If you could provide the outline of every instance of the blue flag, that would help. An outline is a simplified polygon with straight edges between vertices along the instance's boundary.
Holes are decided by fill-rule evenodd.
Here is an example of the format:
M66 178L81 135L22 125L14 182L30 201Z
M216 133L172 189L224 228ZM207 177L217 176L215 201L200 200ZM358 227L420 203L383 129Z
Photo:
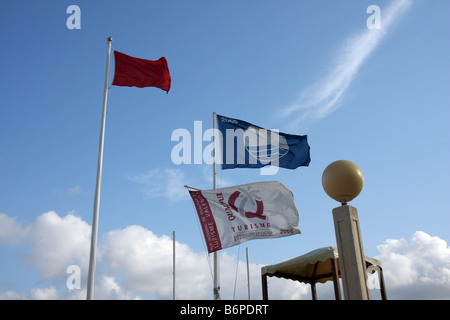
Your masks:
M310 148L307 141L307 136L294 135L278 132L274 130L267 130L244 121L223 116L217 114L218 127L222 137L222 169L245 168L260 168L269 165L290 169L294 169L300 166L308 166L310 162Z

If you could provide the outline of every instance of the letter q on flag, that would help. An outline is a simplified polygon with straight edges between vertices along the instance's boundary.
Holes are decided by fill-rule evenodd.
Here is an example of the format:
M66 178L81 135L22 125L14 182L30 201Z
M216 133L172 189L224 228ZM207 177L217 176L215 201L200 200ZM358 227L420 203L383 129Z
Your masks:
M283 237L301 233L298 226L299 218L292 192L279 182L274 181L270 182L260 182L219 189L209 190L189 191L197 211L209 253L239 244L252 239L266 239Z

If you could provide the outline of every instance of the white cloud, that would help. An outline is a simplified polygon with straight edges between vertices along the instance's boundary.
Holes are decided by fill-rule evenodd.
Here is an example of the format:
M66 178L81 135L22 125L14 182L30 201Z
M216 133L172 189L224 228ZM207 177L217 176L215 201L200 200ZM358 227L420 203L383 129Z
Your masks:
M60 189L54 190L52 192L53 194L58 196L66 198L67 197L71 197L84 196L89 195L89 191L82 188L81 185L75 185L75 186L68 188L64 190L58 190Z
M14 244L19 243L23 241L26 235L26 230L22 229L22 226L15 219L10 217L3 213L0 213L0 243L5 244Z
M127 289L138 293L152 296L158 298L169 298L172 292L172 241L169 237L165 236L158 237L152 232L140 226L133 225L122 229L109 232L102 238L102 261L108 265L108 272L112 275L120 275L121 279L121 285ZM188 259L194 254L191 252L186 253L180 253L180 265L183 268L189 268L186 264L186 256Z
M80 218L72 214L61 217L54 210L41 215L28 228L27 241L30 242L31 250L25 254L25 260L27 264L38 268L43 279L53 279L57 277L65 276L66 270L69 265L79 265L84 271L88 264L91 228L88 223L85 222Z
M100 299L138 299L144 297L154 299L172 299L172 239L166 235L158 236L151 231L140 226L134 225L108 232L100 239L97 260L97 273L95 289L95 298ZM17 222L6 215L1 218L9 223L0 225L0 234L5 234L5 228L9 225L16 226L10 234L13 243L27 244L29 250L23 255L28 266L38 269L41 279L52 283L48 288L31 288L28 297L32 299L86 299L85 277L83 277L81 290L70 290L66 287L67 267L74 264L80 266L82 276L87 274L90 240L90 226L78 217L71 214L62 217L52 211L40 215L35 221L23 229ZM176 241L176 299L212 299L212 287L211 262L206 254L194 252L188 245ZM236 258L226 253L220 253L221 294L223 298L229 299L233 298L236 266ZM281 285L275 280L271 289L271 298L287 298L298 297L298 285L294 282ZM261 299L260 266L250 263L252 298ZM247 292L246 269L244 263L240 260L237 283L236 298L246 299ZM1 299L25 299L27 294L10 291L0 293Z
M302 91L296 101L282 111L282 116L291 119L291 126L294 127L307 120L319 120L327 116L341 106L343 96L357 74L360 68L376 48L392 26L406 10L410 7L412 0L394 0L390 6L381 10L381 29L365 29L355 36L350 37L345 42L342 49L337 53L334 63L322 80L309 86Z
M26 299L26 294L24 293L18 293L16 292L11 290L11 291L0 292L0 300L22 300Z
M445 240L431 236L422 231L417 231L413 235L409 243L406 239L389 239L383 244L378 247L380 254L377 258L382 261L387 291L388 298L395 299L450 299L450 249Z
M61 217L56 212L50 211L39 216L35 222L23 227L15 220L4 214L0 215L0 235L6 235L5 229L12 227L5 242L5 237L0 237L1 244L7 245L20 244L20 248L26 246L27 251L23 256L28 266L38 271L40 276L39 284L48 283L44 288L30 288L28 292L18 292L11 290L0 292L0 299L86 299L86 280L90 241L90 226L80 218L72 214ZM133 225L108 232L100 238L97 260L97 272L95 290L95 299L172 299L172 238L166 235L158 236L142 226ZM450 299L450 249L444 240L418 230L409 241L402 239L389 239L378 247L380 254L377 258L382 260L388 298L393 299ZM212 299L212 260L204 253L195 252L186 244L176 242L176 299ZM246 264L242 260L237 264L236 256L228 254L236 251L225 251L220 253L220 270L221 298L226 299L247 299L247 283ZM298 282L275 278L269 278L269 299L311 299L309 286ZM262 266L250 262L251 299L261 299L261 285L260 270ZM81 275L81 290L77 289L69 290L66 286L68 265L80 265ZM331 283L317 287L319 299L334 299Z
M31 289L31 291L30 295L32 300L57 300L58 298L58 293L57 289L53 286L50 286L52 287L42 289L38 288L35 288Z
M187 176L184 171L179 169L159 168L155 168L143 173L128 177L129 180L139 185L141 193L147 198L165 198L171 201L188 200L190 199L188 191L184 186L188 184L192 187L204 189L209 189L213 187L213 173L212 166L202 166L196 175L191 173L195 171L190 171ZM218 188L225 187L233 184L228 180L219 175L216 176Z
M160 197L164 197L170 200L175 201L188 198L188 194L184 186L186 179L184 173L178 169L161 169L157 168L148 171L148 172L128 178L133 182L142 185L142 191L146 197L151 198Z
M82 195L87 195L88 193L87 191L83 189L80 185L77 185L73 187L68 189L67 192L67 194L71 196Z
M135 294L123 288L116 282L115 278L111 276L103 275L95 288L96 296L106 300L140 300L139 296L135 295ZM82 299L85 299L85 296L83 294Z

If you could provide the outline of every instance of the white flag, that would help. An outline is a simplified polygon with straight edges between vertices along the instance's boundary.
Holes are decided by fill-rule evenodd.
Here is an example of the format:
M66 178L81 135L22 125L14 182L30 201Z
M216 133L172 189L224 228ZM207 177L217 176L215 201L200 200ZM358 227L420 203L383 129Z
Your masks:
M295 206L292 192L277 181L246 184L238 186L211 190L189 191L196 208L202 228L209 253L254 239L262 239L283 237L301 233L298 227L299 215Z

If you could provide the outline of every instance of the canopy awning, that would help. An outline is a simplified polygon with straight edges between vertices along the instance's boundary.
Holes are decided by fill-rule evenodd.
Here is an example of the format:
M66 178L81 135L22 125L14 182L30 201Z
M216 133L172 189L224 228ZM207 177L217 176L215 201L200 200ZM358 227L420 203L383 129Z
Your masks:
M267 276L271 276L299 281L310 284L313 292L313 298L315 298L315 283L324 283L330 280L334 281L336 298L340 298L340 293L338 281L340 274L339 256L336 248L331 246L315 250L303 255L277 264L265 266L261 268L261 274L263 278L263 295L265 294L267 299L267 285L265 280ZM380 261L366 256L366 268L372 266L379 267L380 273L382 272L382 265ZM382 285L382 296L385 296L384 289L384 284L379 283Z

